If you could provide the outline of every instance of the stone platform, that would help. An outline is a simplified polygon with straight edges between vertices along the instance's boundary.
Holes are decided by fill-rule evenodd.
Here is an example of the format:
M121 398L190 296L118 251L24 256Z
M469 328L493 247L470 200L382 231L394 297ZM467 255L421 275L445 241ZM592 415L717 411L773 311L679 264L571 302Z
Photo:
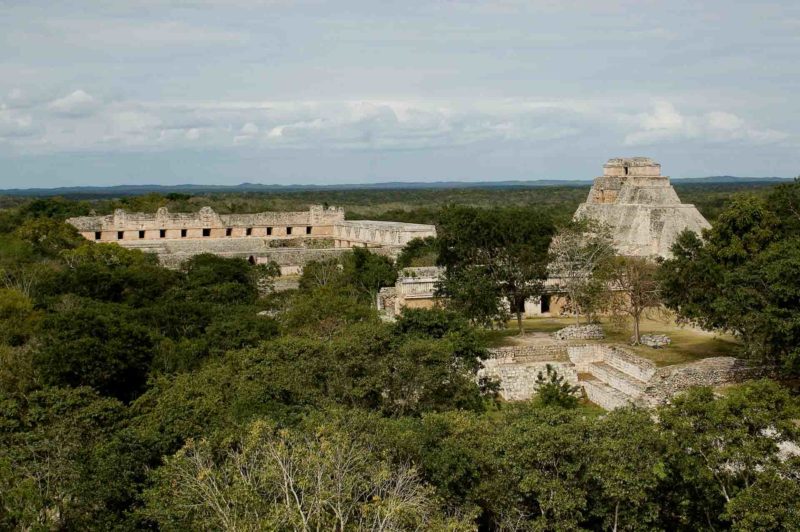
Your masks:
M693 386L715 386L742 381L761 376L760 370L749 365L745 361L731 357L715 357L689 363L657 368L653 362L638 356L619 346L599 344L564 344L558 344L503 347L490 350L490 358L484 361L478 376L496 378L500 383L500 396L509 401L528 400L536 394L535 383L538 372L546 373L546 365L550 365L570 383L581 386L588 400L607 410L628 406L653 407L666 402L675 395Z

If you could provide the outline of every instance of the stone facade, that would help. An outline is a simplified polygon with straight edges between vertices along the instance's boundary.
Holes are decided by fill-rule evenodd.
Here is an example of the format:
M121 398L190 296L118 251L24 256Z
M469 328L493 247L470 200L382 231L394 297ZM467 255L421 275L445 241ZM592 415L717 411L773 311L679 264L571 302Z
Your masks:
M660 165L651 159L643 157L610 159L604 166L603 176L596 178L586 202L580 205L575 214L575 219L588 218L596 220L608 226L611 230L615 246L620 254L632 256L667 257L671 256L670 248L679 233L686 229L699 233L711 226L693 205L681 203L667 176L661 176Z
M378 252L393 255L413 238L435 236L435 227L430 225L365 221L345 221L343 208L312 205L307 212L267 212L248 214L219 214L209 207L204 207L196 213L171 213L165 208L161 208L155 213L131 213L117 209L112 215L78 217L67 220L88 240L99 242L113 242L123 246L157 254L165 265L174 266L194 255L202 253L214 253L222 256L247 258L254 263L275 260L281 267L283 273L297 273L307 261L335 256L354 246L375 248Z
M336 243L336 247L362 247L397 246L402 247L415 238L423 238L436 236L435 227L431 225L381 221L356 220L350 221L342 221L333 224L333 237Z

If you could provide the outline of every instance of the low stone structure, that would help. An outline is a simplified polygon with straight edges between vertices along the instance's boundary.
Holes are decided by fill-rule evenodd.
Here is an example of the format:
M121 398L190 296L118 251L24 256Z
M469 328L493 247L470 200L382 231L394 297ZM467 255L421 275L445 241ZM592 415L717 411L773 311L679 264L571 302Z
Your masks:
M166 266L176 266L191 256L202 253L214 253L222 256L246 258L254 263L274 261L280 265L283 273L296 273L309 261L333 257L352 247L366 247L391 255L395 254L412 239L435 236L435 226L429 225L374 221L352 221L344 219L344 212L342 208L313 205L306 212L267 212L248 214L219 214L209 207L203 207L196 213L172 213L162 207L155 213L131 213L117 209L112 215L76 217L67 220L86 239L97 242L113 242L123 246L157 254Z
M671 344L671 340L668 336L661 334L649 334L645 335L640 335L639 342L643 345L654 348L660 348L665 347ZM632 338L632 341L635 341L635 338Z
M409 267L401 270L394 287L385 287L379 291L376 302L378 310L384 315L391 318L399 314L403 308L431 308L437 304L436 285L442 273L442 269L437 267Z
M605 335L602 328L599 324L576 325L578 324L568 326L553 333L552 336L559 340L584 340L603 339Z
M377 308L386 319L390 320L399 315L403 308L432 308L437 304L436 285L444 272L444 268L434 267L408 267L400 271L395 286L382 288L377 295L376 302ZM531 298L525 302L524 317L531 317L541 315L541 302L539 298Z
M687 229L698 233L711 226L692 204L682 204L667 176L661 176L660 164L647 157L611 158L604 166L603 175L595 179L586 202L580 205L575 214L576 219L587 218L596 220L610 227L617 252L623 255L650 257L671 257L670 249L680 232Z
M536 392L535 385L537 374L549 364L569 382L581 386L588 400L607 410L632 405L652 407L663 403L692 386L712 386L743 381L761 376L761 370L733 357L716 357L679 365L657 368L653 362L638 356L621 347L598 344L563 345L537 345L505 347L490 350L490 357L484 361L478 376L499 380L501 397L510 401L530 399Z

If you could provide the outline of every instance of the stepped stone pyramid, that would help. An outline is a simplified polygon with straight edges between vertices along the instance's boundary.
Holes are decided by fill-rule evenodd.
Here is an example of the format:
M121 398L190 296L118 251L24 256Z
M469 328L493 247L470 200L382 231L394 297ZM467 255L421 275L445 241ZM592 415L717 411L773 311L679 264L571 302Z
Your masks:
M660 164L647 157L611 158L604 166L603 175L595 179L586 202L580 205L575 214L575 219L590 218L605 224L610 228L618 252L622 255L652 257L658 256L671 257L670 247L683 230L688 229L699 234L710 225L693 204L682 204L668 177L661 175Z

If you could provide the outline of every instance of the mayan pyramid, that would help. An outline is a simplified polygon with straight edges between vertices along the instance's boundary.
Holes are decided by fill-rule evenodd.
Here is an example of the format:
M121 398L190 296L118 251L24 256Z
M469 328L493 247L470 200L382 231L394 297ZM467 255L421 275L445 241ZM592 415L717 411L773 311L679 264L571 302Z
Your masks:
M595 179L586 202L579 205L574 218L590 218L606 224L611 230L617 250L621 255L656 257L671 257L670 247L683 230L689 229L700 234L701 230L711 226L692 204L682 204L667 176L661 176L660 164L647 157L611 158L604 166L603 176Z

